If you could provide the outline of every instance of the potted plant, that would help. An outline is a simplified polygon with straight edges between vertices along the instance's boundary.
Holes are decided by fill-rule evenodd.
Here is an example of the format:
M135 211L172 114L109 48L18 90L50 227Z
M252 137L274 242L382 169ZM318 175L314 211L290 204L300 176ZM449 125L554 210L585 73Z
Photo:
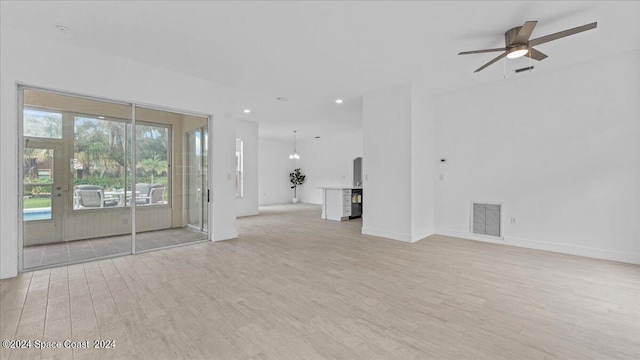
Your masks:
M305 180L306 176L301 174L300 168L296 168L291 174L290 172L290 181L292 185L291 188L294 189L294 196L292 199L293 204L298 202L297 193L297 186L298 186L302 185Z

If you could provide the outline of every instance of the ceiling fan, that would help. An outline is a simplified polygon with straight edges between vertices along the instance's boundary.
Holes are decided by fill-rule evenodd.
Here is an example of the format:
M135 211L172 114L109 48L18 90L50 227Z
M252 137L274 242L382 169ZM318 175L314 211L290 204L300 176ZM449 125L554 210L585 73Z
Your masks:
M504 51L503 53L476 70L478 72L486 68L501 59L505 57L513 59L524 56L540 61L548 56L532 47L592 29L597 28L597 22L592 23L559 32L531 40L529 39L538 21L527 21L521 26L513 28L505 32L505 47L501 48L486 49L480 50L461 52L457 55L463 55L492 52Z

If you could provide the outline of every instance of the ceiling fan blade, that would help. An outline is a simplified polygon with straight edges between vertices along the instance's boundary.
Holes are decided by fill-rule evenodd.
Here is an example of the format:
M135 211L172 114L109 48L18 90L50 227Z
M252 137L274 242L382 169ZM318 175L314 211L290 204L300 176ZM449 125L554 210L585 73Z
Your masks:
M503 58L507 55L507 52L504 52L504 53L495 58L481 67L477 69L474 73L478 72L486 68L499 60Z
M530 37L537 23L537 21L528 21L523 24L523 25L516 36L511 43L512 44L526 44Z
M534 46L556 40L561 38L579 33L585 31L596 28L597 26L597 22L592 23L581 26L563 31L552 34L535 39L529 41L528 46Z
M533 48L529 48L529 52L524 56L530 57L532 59L540 61L548 57L547 55Z
M491 52L504 51L507 49L505 48L495 48L491 49L487 49L471 51L461 52L457 55L464 55L471 54L484 53Z

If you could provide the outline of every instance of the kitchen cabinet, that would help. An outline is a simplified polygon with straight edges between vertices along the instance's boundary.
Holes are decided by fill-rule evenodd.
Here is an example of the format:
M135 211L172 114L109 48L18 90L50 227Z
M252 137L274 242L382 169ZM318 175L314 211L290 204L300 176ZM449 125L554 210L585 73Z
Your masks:
M325 188L321 188L323 192L322 197L323 201L321 218L330 220L341 221L348 220L352 218L360 217L362 212L362 188L323 187Z

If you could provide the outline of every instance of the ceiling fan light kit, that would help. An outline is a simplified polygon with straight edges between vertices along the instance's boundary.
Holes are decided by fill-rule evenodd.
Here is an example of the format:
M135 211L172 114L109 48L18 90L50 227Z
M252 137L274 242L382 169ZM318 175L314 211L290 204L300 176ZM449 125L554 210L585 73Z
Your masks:
M505 57L513 59L526 56L532 59L540 61L548 56L532 47L538 45L589 30L597 27L597 22L592 23L559 32L531 40L529 40L538 21L527 21L521 26L513 28L505 32L505 47L501 48L486 49L480 50L461 52L457 55L463 55L502 51L503 53L476 70L475 72L481 71L501 59Z
M512 59L518 58L524 56L529 52L529 48L525 45L518 45L507 50L507 54L506 57Z

